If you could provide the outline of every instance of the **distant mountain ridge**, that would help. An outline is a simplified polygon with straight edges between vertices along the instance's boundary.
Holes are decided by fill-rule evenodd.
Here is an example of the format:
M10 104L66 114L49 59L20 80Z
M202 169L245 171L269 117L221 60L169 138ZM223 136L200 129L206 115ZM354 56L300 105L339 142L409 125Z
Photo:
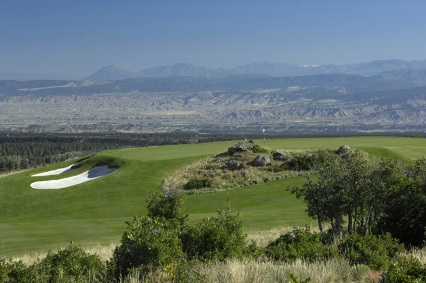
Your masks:
M259 75L275 77L294 76L304 76L326 74L346 74L368 76L373 76L385 72L399 71L409 69L426 69L426 60L409 61L393 59L394 60L377 60L358 64L336 65L298 65L276 62L269 62L253 63L228 69L222 68L215 69L184 63L152 67L139 72L135 72L111 65L106 67L103 67L82 80L99 81L104 81L119 80L131 78L161 78L187 76L195 77L218 78L234 75Z
M93 81L105 81L118 80L125 79L133 77L137 77L137 73L127 70L123 68L117 67L113 65L103 67L84 79L84 80Z
M394 89L403 89L426 85L426 69L407 69L382 72L370 77L352 74L338 73L298 76L272 77L274 76L238 74L219 77L173 76L157 78L134 77L123 79L111 80L115 67L111 66L98 73L99 77L109 78L103 81L89 80L81 81L49 80L31 81L9 80L0 80L0 96L22 95L31 93L36 95L63 95L86 94L113 93L140 92L182 92L205 91L252 91L262 89L272 89L284 91L288 90L311 91L315 88L324 87L329 89L337 87L348 90L354 93L378 91ZM122 78L127 73L119 71L117 76ZM168 73L172 73L174 69L168 69Z
M206 133L260 133L264 128L270 133L296 133L391 132L426 132L426 68L421 68L422 62L410 63L394 61L389 62L372 62L355 66L301 66L308 71L327 72L334 69L334 73L280 77L252 74L257 71L279 74L285 66L294 73L299 70L293 66L266 63L254 64L233 71L227 70L227 75L222 77L216 73L224 70L215 70L184 64L154 68L145 71L145 75L164 75L159 78L139 77L141 73L135 73L111 66L101 69L91 80L40 80L36 81L0 80L0 131L31 131L54 132L97 131L154 132L186 131ZM370 76L342 73L344 68L357 72L362 70L371 74L383 69L380 73ZM96 76L106 81L95 81ZM113 76L121 79L112 80Z

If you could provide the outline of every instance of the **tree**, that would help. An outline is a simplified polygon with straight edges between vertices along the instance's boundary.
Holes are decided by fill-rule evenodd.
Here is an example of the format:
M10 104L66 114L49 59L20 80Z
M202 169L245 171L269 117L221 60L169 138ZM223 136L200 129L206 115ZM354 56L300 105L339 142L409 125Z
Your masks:
M371 230L372 216L372 212L378 201L372 191L371 177L372 171L371 166L362 154L356 152L351 154L337 157L322 164L321 167L316 168L315 172L301 188L293 188L292 191L298 198L302 198L307 204L307 211L309 216L316 218L320 231L323 232L323 222L328 221L330 224L333 235L340 236L342 232L345 216L347 219L347 230L350 232L359 231L364 234Z
M421 159L416 161L411 165L405 168L404 174L397 175L397 177L391 178L392 182L388 187L383 204L383 214L377 226L377 233L384 233L389 232L407 246L423 246L425 241L426 225L426 159Z

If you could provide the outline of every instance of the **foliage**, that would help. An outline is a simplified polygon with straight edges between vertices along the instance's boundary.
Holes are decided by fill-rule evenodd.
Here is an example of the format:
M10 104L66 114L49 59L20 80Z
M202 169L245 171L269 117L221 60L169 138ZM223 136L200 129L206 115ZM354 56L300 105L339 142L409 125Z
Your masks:
M356 153L327 161L322 167L317 169L314 176L308 176L308 181L301 187L293 188L292 193L306 202L308 215L317 220L320 231L323 231L323 222L329 222L334 236L340 236L343 231L343 226L347 218L347 229L349 233L355 232L365 235L369 233L384 234L388 232L407 246L422 246L425 240L426 224L426 163L425 159L416 160L414 164L408 166L389 159L382 159L376 162L366 160L362 155Z
M6 282L10 283L31 282L29 281L28 280L29 276L28 275L28 268L20 261L17 262L7 261L1 258L0 263L0 281L1 283Z
M264 247L260 247L254 240L251 240L250 243L249 243L244 246L243 253L244 258L259 259L263 257L265 253L265 249Z
M26 275L26 282L62 282L66 281L71 282L82 282L90 280L94 281L100 281L105 279L106 272L106 268L104 264L98 256L88 254L81 248L72 244L71 244L66 248L61 250L56 253L49 253L45 258L28 269Z
M309 226L304 227L306 228L294 228L293 231L283 234L277 239L269 244L266 248L266 255L274 260L291 261L298 259L302 259L311 262L318 260L328 259L338 254L334 246L323 244L320 234L311 232Z
M426 282L426 264L421 264L419 260L413 257L409 257L399 256L390 264L388 269L382 276L381 283L403 283L422 282Z
M380 219L385 192L388 183L384 182L382 175L385 176L387 167L382 164L374 166L365 159L363 155L355 152L355 153L327 161L324 165L316 170L316 176L312 177L308 176L308 181L301 187L293 188L292 191L298 198L302 198L307 204L307 211L309 216L317 219L318 225L321 232L323 231L323 222L329 222L334 236L338 236L342 235L345 216L347 220L347 228L348 232L357 232L364 235L372 231L379 219Z
M405 244L411 246L422 246L425 240L426 224L426 161L422 159L409 166L405 166L398 162L387 159L381 159L378 163L369 162L358 155L353 154L343 158L339 158L334 161L328 162L318 169L315 177L308 177L308 181L300 188L291 189L298 198L303 198L307 205L308 215L317 219L320 232L324 222L328 221L331 225L334 236L341 236L345 216L347 220L347 229L350 233L355 232L365 235L372 232L379 234L384 234L388 232Z
M127 280L122 280L119 282L138 282L149 283L153 282L160 283L169 283L173 282L180 283L204 283L206 279L199 271L197 267L198 262L191 262L183 261L178 264L172 264L152 270L147 272L141 276L140 272L134 271L126 277Z
M122 237L120 245L115 249L112 260L109 264L109 272L116 278L127 275L132 269L137 269L142 271L142 273L152 270L159 267L177 263L183 258L181 243L178 237L178 233L174 225L163 218L151 217L134 217L132 222L127 222L127 228Z
M377 270L381 270L386 269L390 261L395 257L397 253L403 250L403 246L398 243L398 241L389 234L377 236L373 235L360 235L356 233L352 233L346 237L338 246L338 249L341 255L347 258L351 264L365 264Z
M216 217L205 218L196 224L187 226L180 236L183 246L183 250L189 259L212 260L223 260L230 257L242 257L246 237L242 230L242 220L240 220L239 215L230 210L226 210L219 209Z
M213 185L213 183L211 179L205 178L201 178L203 179L192 179L187 182L183 187L184 190L193 190L205 188L211 188Z
M426 159L420 159L406 169L405 174L397 179L393 178L392 183L389 187L383 206L383 214L377 226L377 232L382 233L389 232L407 246L423 246L425 241L426 225Z
M258 144L254 144L252 148L253 153L269 153L268 149L264 148Z
M304 280L302 280L295 276L294 274L290 273L289 272L288 277L289 281L292 283L307 283L311 281L311 279L309 277Z
M297 154L293 155L290 159L283 164L283 166L286 170L305 171L310 170L317 166L319 166L334 158L334 154L330 151L324 150L317 150L317 151L301 154Z
M184 194L183 194L177 190L170 190L168 191L163 191L160 195L160 193L151 192L147 200L148 217L155 218L163 218L176 224L179 226L183 226L187 221L189 215L185 212L183 208Z

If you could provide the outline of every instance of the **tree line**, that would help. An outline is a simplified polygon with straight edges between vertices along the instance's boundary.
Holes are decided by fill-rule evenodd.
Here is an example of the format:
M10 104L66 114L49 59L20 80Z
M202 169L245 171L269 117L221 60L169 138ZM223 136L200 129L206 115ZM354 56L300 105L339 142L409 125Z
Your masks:
M104 150L128 147L142 147L158 145L185 144L228 140L241 138L241 137L229 135L198 135L190 133L154 133L140 134L118 133L92 133L70 134L54 134L0 133L0 173L9 173L13 171L32 168L62 162L66 160Z
M388 233L409 247L415 246L421 247L425 244L426 220L426 159L420 159L408 164L389 159L371 160L366 159L363 155L356 152L328 160L316 168L315 172L307 177L307 181L302 187L292 188L292 192L307 203L307 213L317 221L320 232L325 233L324 224L330 227L329 232L335 237L339 237L344 233L357 233L363 235L373 234L380 235Z

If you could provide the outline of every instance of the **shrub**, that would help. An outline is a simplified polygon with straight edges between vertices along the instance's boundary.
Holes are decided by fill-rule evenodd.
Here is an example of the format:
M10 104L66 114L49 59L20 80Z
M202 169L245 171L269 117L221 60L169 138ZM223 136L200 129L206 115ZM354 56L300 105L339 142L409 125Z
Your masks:
M223 260L230 257L238 257L242 256L245 240L245 236L242 231L242 220L240 220L239 215L235 214L230 211L219 210L217 217L206 218L192 226L187 226L181 235L183 250L189 259L212 260L210 259Z
M259 247L257 243L253 240L251 240L251 242L247 245L244 247L243 254L245 258L258 259L262 258L264 256L265 252L265 248L263 247Z
M422 282L426 282L426 265L421 264L419 260L413 257L405 257L401 256L391 263L387 272L383 273L381 281L383 283L401 283Z
M310 170L316 166L324 163L329 160L333 157L333 153L329 151L325 150L318 150L318 151L302 154L296 154L289 160L283 164L283 168L287 170L304 171Z
M379 270L386 269L392 258L399 252L403 250L403 246L389 234L379 236L371 235L362 236L358 234L354 233L347 236L342 243L338 244L338 249L341 255L347 258L351 264L365 264L372 268Z
M27 274L25 274L26 280L22 280L18 282L73 282L102 281L106 273L106 267L97 255L91 255L87 253L79 247L71 244L66 248L61 250L56 253L50 253L42 260L29 268Z
M29 280L26 280L28 271L27 267L20 261L18 262L7 261L3 259L1 260L0 261L0 282L7 282L12 283L17 282L15 283L22 282L29 282Z
M311 233L308 225L304 228L294 228L293 231L283 234L277 239L269 244L266 248L266 255L274 260L293 261L297 259L303 259L311 262L320 259L327 259L335 256L337 252L334 246L323 244L320 233Z
M179 262L183 257L181 245L176 227L166 220L162 218L141 217L143 218L134 217L133 221L127 223L128 226L121 239L121 244L115 249L112 260L109 264L109 272L117 279L121 276L125 276L133 269L138 269L143 273L161 266L165 266Z
M253 153L269 153L269 151L265 148L262 147L258 144L254 144L252 148Z
M162 218L176 224L180 226L184 225L187 221L188 215L183 209L184 195L177 190L171 190L173 189L166 191L165 190L162 194L153 192L150 194L146 201L147 201L148 216L152 218Z
M205 179L193 179L189 181L185 184L183 188L186 190L192 190L204 188L211 188L213 185L213 183L211 179L203 178Z

